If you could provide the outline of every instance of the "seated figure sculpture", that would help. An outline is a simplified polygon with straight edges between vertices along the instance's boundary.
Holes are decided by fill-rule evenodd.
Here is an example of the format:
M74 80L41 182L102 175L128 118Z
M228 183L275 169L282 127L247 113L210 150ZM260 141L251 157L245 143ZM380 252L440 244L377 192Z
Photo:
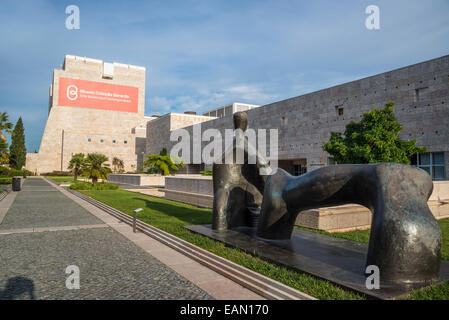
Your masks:
M236 112L233 117L234 129L241 129L236 131L232 146L223 153L220 164L216 163L213 166L213 191L214 195L212 228L215 230L224 230L242 226L252 226L255 219L259 214L262 198L267 175L260 174L264 172L269 173L269 166L265 160L255 149L249 142L244 133L247 130L248 122L247 114L243 112ZM240 147L243 157L243 163L237 163L237 154ZM249 158L251 152L255 157L255 163L250 163ZM227 164L225 162L227 156L231 156L232 162ZM240 145L238 139L243 143Z
M433 184L430 177L425 171L408 165L393 163L381 163L361 165L336 165L320 168L298 177L292 176L280 168L266 180L260 219L257 230L257 236L268 239L290 239L297 215L303 210L352 203L356 203L367 207L373 212L370 238L366 264L379 266L381 281L401 283L423 282L437 279L439 275L441 251L441 231L437 222L427 204L433 189Z

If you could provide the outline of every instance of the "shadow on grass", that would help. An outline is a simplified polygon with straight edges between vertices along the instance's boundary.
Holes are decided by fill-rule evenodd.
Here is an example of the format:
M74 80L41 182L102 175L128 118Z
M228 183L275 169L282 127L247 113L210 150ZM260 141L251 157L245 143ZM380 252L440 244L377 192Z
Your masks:
M146 208L154 212L158 212L163 215L171 216L181 221L183 225L206 224L210 224L212 221L212 216L211 212L206 209L191 207L185 204L179 204L179 205L175 202L165 202L168 200L161 201L157 198L153 198L156 200L149 200L138 197L133 198L133 200L143 201L145 204L145 208Z

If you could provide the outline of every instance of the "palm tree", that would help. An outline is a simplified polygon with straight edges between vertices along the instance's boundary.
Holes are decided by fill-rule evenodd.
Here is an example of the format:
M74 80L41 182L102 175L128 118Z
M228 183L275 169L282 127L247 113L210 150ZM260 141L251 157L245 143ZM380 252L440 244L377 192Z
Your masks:
M114 157L112 162L113 168L114 173L120 173L124 171L124 161L118 158L119 157Z
M147 155L147 159L144 163L144 167L150 167L149 172L155 169L161 174L165 176L170 174L170 171L178 171L180 167L184 167L184 164L181 159L177 158L178 157L173 157L166 155L166 151L163 149L159 155L155 154Z
M5 135L3 134L3 130L6 130L6 132L12 134L11 128L12 129L13 128L13 124L9 121L9 117L7 113L6 112L2 112L1 114L0 112L0 164L8 163L9 161L9 157L7 139Z
M9 117L7 113L6 112L2 112L1 114L0 112L0 133L3 139L6 141L6 137L3 134L3 130L6 130L6 132L11 134L12 132L13 125L10 121L9 123Z
M74 175L74 181L77 182L78 175L80 175L82 171L84 163L86 160L86 159L83 153L78 153L74 155L73 154L72 158L69 163L68 169L70 169Z
M109 164L104 163L109 160L105 155L101 154L93 153L89 153L83 166L82 170L92 182L95 185L98 181L100 179L106 180L109 173L111 173L111 169L109 168Z

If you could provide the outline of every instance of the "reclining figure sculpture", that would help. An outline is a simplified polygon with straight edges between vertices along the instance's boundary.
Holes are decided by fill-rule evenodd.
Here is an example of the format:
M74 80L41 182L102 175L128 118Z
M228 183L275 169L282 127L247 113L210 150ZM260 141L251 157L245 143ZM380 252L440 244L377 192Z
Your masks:
M362 205L370 209L373 214L366 265L375 265L379 268L381 281L401 283L425 282L439 278L441 251L441 231L437 222L427 204L433 189L433 184L429 175L423 170L407 165L394 163L333 165L317 169L296 178L279 168L270 176L260 174L262 168L269 174L269 168L265 159L256 152L256 164L248 164L247 157L252 147L245 137L240 136L245 142L243 148L246 161L242 164L226 164L224 160L230 152L235 159L237 149L243 147L237 145L236 140L247 128L247 115L243 112L234 113L234 127L238 129L233 141L233 146L222 155L222 164L213 164L213 182L214 196L212 229L220 231L242 226L253 226L251 219L260 213L257 225L257 236L267 239L290 239L297 216L301 211L315 208L355 203Z
M434 188L430 177L425 171L408 165L392 163L378 163L380 164L344 165L336 165L320 168L300 176L292 176L280 168L266 180L260 219L257 230L257 236L268 239L290 239L296 218L300 211L322 207L354 203L368 207L373 214L366 265L375 265L379 267L381 280L402 283L422 282L437 279L439 275L441 251L441 231L437 222L426 203Z

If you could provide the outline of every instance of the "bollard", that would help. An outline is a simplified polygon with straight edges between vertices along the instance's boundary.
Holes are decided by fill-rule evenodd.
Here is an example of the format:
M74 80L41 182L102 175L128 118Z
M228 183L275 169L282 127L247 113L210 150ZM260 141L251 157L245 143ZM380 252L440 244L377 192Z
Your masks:
M133 232L136 233L136 217L137 213L143 210L142 208L139 208L134 210L133 219Z

